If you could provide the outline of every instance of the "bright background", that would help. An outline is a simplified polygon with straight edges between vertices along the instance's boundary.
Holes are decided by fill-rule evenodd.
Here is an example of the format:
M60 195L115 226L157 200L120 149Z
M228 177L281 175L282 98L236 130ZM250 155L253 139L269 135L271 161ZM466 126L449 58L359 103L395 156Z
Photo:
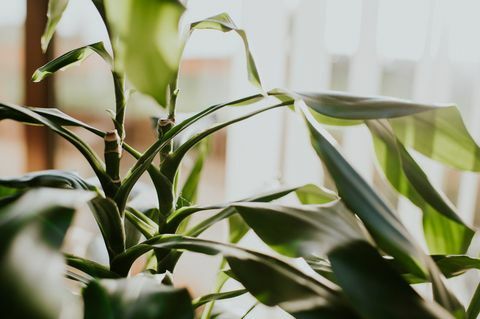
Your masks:
M190 0L183 24L227 11L238 24L246 30L265 89L278 87L307 91L338 90L367 95L387 95L427 102L456 102L471 133L479 142L480 134L480 82L480 1L467 0ZM317 158L309 147L308 137L299 119L284 110L270 112L216 134L208 161L199 201L210 203L240 198L281 185L295 185L307 182L330 185ZM184 93L179 100L180 111L194 112L214 103L233 99L254 92L247 80L242 44L235 35L205 31L196 33L188 44L181 70L181 89ZM90 123L106 128L110 125L105 109L113 107L113 91L108 69L99 58L92 56L80 67L70 69L55 76L54 92L55 106ZM24 29L26 0L0 0L0 100L21 104L24 100ZM332 129L350 163L394 205L412 233L422 242L420 212L410 202L396 196L376 168L370 137L363 127ZM465 219L475 225L480 223L479 179L477 175L443 167L415 153L435 186L443 190ZM54 51L55 56L77 47L106 39L106 34L90 0L70 0L70 4L59 26ZM7 121L0 123L1 176L20 174L27 170L26 141L22 126ZM155 137L150 129L148 115L160 115L160 110L150 100L137 94L129 107L128 141L143 150ZM210 292L214 274L202 272L219 260L196 256L186 258L180 265L180 281L191 288L195 294ZM56 168L75 170L84 176L90 176L91 172L83 159L77 156L72 147L56 138L53 153ZM468 281L458 281L454 287L465 301L479 277L472 273ZM74 238L95 238L95 231L79 227ZM223 119L243 113L243 109L237 108L219 115ZM208 232L217 238L225 236L225 228L220 226ZM86 135L89 142L101 151L102 141ZM259 247L252 235L242 243ZM200 265L198 273L191 273L192 264ZM262 319L261 313L251 316Z

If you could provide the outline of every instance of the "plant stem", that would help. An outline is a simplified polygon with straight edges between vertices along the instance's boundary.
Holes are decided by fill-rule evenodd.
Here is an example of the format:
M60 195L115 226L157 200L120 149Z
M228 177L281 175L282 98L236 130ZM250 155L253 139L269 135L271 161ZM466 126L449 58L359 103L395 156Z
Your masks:
M114 83L115 95L116 108L116 112L114 124L119 136L122 144L126 134L124 126L126 106L125 87L125 78L124 74L116 71L112 71L112 75Z
M116 188L120 187L121 182L119 174L120 159L122 154L121 140L116 130L112 130L107 133L104 138L105 144L104 155L106 166L106 173L111 179ZM108 197L112 197L115 195L112 194Z

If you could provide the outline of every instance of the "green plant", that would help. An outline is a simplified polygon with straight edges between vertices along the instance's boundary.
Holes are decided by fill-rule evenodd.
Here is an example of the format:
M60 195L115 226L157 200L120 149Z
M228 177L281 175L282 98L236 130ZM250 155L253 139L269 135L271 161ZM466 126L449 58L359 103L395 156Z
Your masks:
M193 318L197 308L203 306L202 318L213 318L213 301L249 293L266 306L278 306L297 318L476 318L480 309L480 288L475 292L467 311L448 288L445 279L480 267L480 260L466 255L475 230L461 220L453 205L435 189L410 153L412 149L459 170L480 171L480 149L469 134L456 107L420 104L392 98L354 96L333 92L309 94L274 90L264 93L245 35L225 13L191 24L189 33L202 28L238 33L245 45L249 78L262 92L231 102L211 106L179 123L175 122L177 87L180 58L187 39L178 37L178 24L185 8L177 0L92 0L107 28L114 53L107 52L103 43L97 43L70 51L38 69L33 76L33 81L40 81L50 74L84 60L92 53L99 54L111 67L116 104L112 114L113 130L104 131L81 122L56 109L25 107L0 102L0 119L11 119L29 124L46 126L75 146L90 165L100 184L97 188L75 174L63 171L43 171L0 181L0 296L1 313L11 318L55 318L60 317L109 318ZM216 131L266 111L287 106L305 120L313 146L335 183L338 194L314 185L287 188L230 203L206 206L194 205L205 152L199 148L197 161L184 184L178 185L177 178L182 158ZM424 232L430 255L422 250L393 211L340 154L323 125L366 125L371 132L380 165L392 186L423 211ZM135 89L154 98L167 114L157 122L158 140L142 153L125 143L125 110L129 101L124 82L127 78ZM61 253L60 248L75 212L82 203L88 203L101 231L111 263L107 266L80 257ZM173 287L172 273L183 251L224 256L218 275L217 290L193 301L186 289ZM172 139L204 117L226 107L245 107L261 100L271 104L245 115L198 132L176 148ZM144 173L148 173L157 193L158 206L141 212L131 205L133 187ZM236 246L250 228L274 250L286 257L274 257ZM230 234L229 244L201 239L197 236L216 222L229 220ZM68 1L50 0L48 23L42 45L45 50ZM105 140L104 160L89 145L70 130L70 126L80 127ZM134 261L145 254L150 258L143 273L132 276L130 269ZM430 282L434 300L421 297L410 285ZM119 174L124 151L138 160L124 177ZM216 213L193 227L185 224L189 217L207 210ZM271 202L290 193L297 194L299 205L286 206ZM287 257L303 258L317 277L293 265ZM238 281L244 288L226 292L221 289L228 279ZM73 289L66 289L64 276L76 282ZM76 300L77 307L65 306L69 299Z

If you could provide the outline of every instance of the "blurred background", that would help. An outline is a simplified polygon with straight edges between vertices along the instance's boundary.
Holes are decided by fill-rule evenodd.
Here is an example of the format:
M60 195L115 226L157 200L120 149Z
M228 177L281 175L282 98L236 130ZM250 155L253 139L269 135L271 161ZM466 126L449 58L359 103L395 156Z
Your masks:
M337 90L366 95L387 95L427 102L453 102L457 104L473 137L480 141L480 74L480 18L480 2L475 0L216 0L189 0L183 24L227 11L241 28L245 28L265 89L278 87L307 91ZM35 84L29 80L33 71L49 60L77 47L106 39L106 32L90 0L71 0L58 29L53 48L45 56L41 53L39 39L44 27L47 0L0 0L0 100L30 106L54 106L95 126L110 130L111 124L106 109L114 107L112 82L107 67L100 58L93 55L80 66L59 73L46 82ZM218 133L213 139L199 198L200 202L212 203L240 198L281 185L295 185L309 182L330 186L319 161L310 148L307 134L300 120L290 112L278 109ZM179 112L196 112L212 104L237 98L256 91L247 81L243 48L240 40L233 34L202 31L194 34L186 49L181 69ZM87 164L70 145L41 129L4 121L0 123L1 176L17 175L34 170L52 168L75 170L85 177L93 175ZM377 169L368 132L362 127L329 129L337 139L350 163L396 207L412 233L422 242L420 212L410 202L396 196ZM464 220L478 226L480 222L479 177L472 173L461 173L414 154L434 184L456 204ZM151 100L135 93L128 108L127 141L142 151L155 139L149 117L161 115L161 111ZM214 274L187 274L182 281L197 293L207 293L211 287ZM216 263L203 257L184 261L179 267L186 269L194 263ZM87 134L81 134L101 153L103 140ZM220 114L221 120L246 112L241 107ZM468 299L469 283L458 283L458 294ZM225 229L220 227L209 232L221 237L225 235ZM124 172L133 163L125 155ZM253 245L254 238L246 238L244 245Z

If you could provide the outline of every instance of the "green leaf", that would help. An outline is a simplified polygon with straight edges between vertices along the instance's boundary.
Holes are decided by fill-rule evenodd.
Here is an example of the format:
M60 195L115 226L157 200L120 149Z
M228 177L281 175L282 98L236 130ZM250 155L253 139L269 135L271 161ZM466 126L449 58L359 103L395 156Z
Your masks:
M449 313L435 303L422 299L408 284L382 257L376 250L364 241L354 241L333 250L329 255L335 277L353 306L364 318L375 319L390 318L394 319L415 318L421 319L434 318L453 318Z
M111 199L98 196L90 202L90 206L96 221L103 236L108 253L111 260L117 255L121 253L125 250L125 236L123 219L121 214L118 209L117 205Z
M210 294L194 299L192 302L194 308L197 308L207 303L212 301L228 299L237 297L247 293L247 290L243 289L237 289L232 291L215 293Z
M93 127L74 118L64 113L58 109L54 108L46 108L28 107L28 110L32 111L41 116L48 119L53 122L60 126L73 126L82 127L91 132L103 138L105 136L105 132ZM6 107L0 104L0 120L9 119L16 121L22 122L25 124L38 125L42 125L42 124L29 116Z
M125 214L126 219L142 234L148 239L149 238L153 237L156 232L157 232L158 226L153 220L148 217L143 213L131 207L127 207Z
M26 117L31 120L47 127L65 139L77 148L89 163L99 180L103 188L106 192L113 187L113 183L105 172L103 165L103 163L96 153L82 140L72 132L64 128L53 120L35 112L26 107L19 106L12 104L0 103L0 108L4 108L22 117Z
M279 98L291 97L297 100L302 100L305 104L316 112L327 117L338 119L355 120L381 119L388 118L395 118L443 108L446 105L426 104L416 103L411 101L388 97L355 96L342 92L337 92L333 91L322 93L295 93L276 89L268 93ZM343 122L347 125L358 124L358 122Z
M440 272L433 262L415 242L407 230L401 223L393 211L369 185L350 165L334 146L335 142L307 113L303 113L307 116L307 123L310 131L312 145L331 175L337 187L340 196L348 208L358 215L377 244L382 250L393 257L412 273L421 277L425 276L431 279L435 300L452 313L460 316L464 312L463 307L457 299L446 288Z
M46 170L44 171L38 171L26 174L20 177L12 178L0 178L0 185L3 186L16 189L23 189L43 187L66 189L75 189L97 191L96 187L88 183L77 174L73 172L58 170Z
M105 3L108 21L112 28L114 37L112 42L115 54L115 71L120 72L125 71L129 80L138 91L151 96L163 107L167 107L170 102L169 99L176 88L176 82L180 57L182 49L182 44L178 32L179 20L185 9L179 1L173 0L107 0Z
M407 147L411 147L428 157L458 169L472 171L480 172L480 149L467 130L460 114L457 108L453 106L446 108L442 108L404 118L392 119L390 122L398 139Z
M387 121L366 121L367 125L372 134L378 160L388 180L397 191L408 198L423 211L424 233L430 252L434 254L461 254L466 252L475 232L465 224L458 215L455 208L446 197L435 189L424 172L394 135Z
M79 64L89 57L94 52L101 56L107 63L111 64L112 58L106 50L102 41L72 50L49 62L35 71L31 79L35 82L39 82L50 75L60 70L64 70L69 67Z
M246 222L261 239L276 251L290 257L301 257L313 254L325 256L334 248L346 242L366 238L354 215L338 200L331 203L312 207L302 206L284 206L262 203L240 203L233 206Z
M467 311L467 315L466 319L477 319L480 312L480 284L479 284L476 289L472 298L470 301Z
M103 319L107 318L124 319L131 318L154 319L164 318L167 319L194 319L194 313L189 292L184 288L175 288L171 286L163 285L160 278L164 276L143 275L139 275L134 277L123 279L106 279L90 282L83 292L85 308L85 319Z
M324 313L343 314L347 313L355 317L344 301L342 296L327 282L322 282L305 274L282 260L270 256L227 244L211 241L179 236L157 236L137 246L131 248L116 258L115 262L130 265L137 257L154 248L169 249L180 249L210 255L222 254L230 266L235 278L243 284L245 288L261 302L269 306L279 305L288 312L313 311L319 316Z
M195 30L208 29L215 30L223 32L227 32L234 31L243 41L246 59L248 76L250 82L255 86L261 89L262 87L259 75L252 55L250 51L248 42L245 31L237 27L231 18L227 13L222 13L215 16L196 22L192 23L190 27L191 33Z
M312 184L307 184L295 190L295 192L299 200L303 204L314 205L325 204L339 199L338 195L334 192L326 188L322 187Z
M60 20L68 4L68 0L50 0L48 5L47 18L48 16L47 24L45 28L44 32L41 38L41 45L43 52L46 52L49 44L52 38L55 31L56 27Z
M76 256L66 254L64 255L67 265L83 272L95 278L118 278L119 276L111 271L106 267L93 261Z
M154 143L138 160L136 164L130 169L122 184L115 195L115 199L117 203L126 203L128 195L134 185L145 171L149 168L157 153L176 135L186 128L186 124L181 126L182 122L179 127L175 126L165 134L163 138ZM166 179L172 180L177 171L182 159L188 151L198 143L212 134L221 129L233 124L257 115L269 110L289 105L294 101L288 101L278 104L263 108L232 120L217 124L212 127L197 134L184 143L169 157L169 161L163 165L164 172L169 174ZM191 124L199 118L197 115L187 123Z
M86 203L92 196L90 192L41 188L29 191L22 195L19 199L0 209L0 283L0 308L9 313L3 313L10 318L58 318L62 310L62 303L68 292L65 288L63 282L64 262L59 250L66 232L79 205Z
M178 197L176 208L178 209L185 206L194 204L197 198L198 188L200 182L201 172L202 172L205 159L208 153L208 139L205 142L199 145L198 149L198 153L195 161L193 166L190 171L187 178L184 183L181 191Z

